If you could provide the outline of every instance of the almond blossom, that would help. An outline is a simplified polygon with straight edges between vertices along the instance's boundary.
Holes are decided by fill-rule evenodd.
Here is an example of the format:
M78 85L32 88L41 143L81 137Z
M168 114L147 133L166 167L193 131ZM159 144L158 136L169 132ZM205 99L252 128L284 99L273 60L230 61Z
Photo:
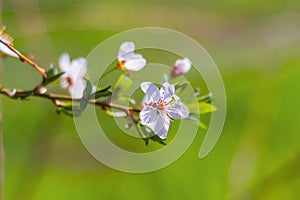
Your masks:
M183 119L188 117L189 113L185 106L180 102L179 103L179 98L175 94L175 87L167 82L163 83L160 90L151 82L141 82L141 88L146 95L145 100L146 104L141 111L139 115L141 124L149 127L157 135L162 139L166 139L171 120Z
M70 58L69 54L65 53L60 56L59 61L59 66L62 72L66 72L61 76L61 82L60 84L62 88L68 89L69 92L73 99L74 98L80 98L83 96L83 92L85 88L85 84L83 78L85 76L87 69L87 63L86 59L81 57L77 58L70 62Z
M171 70L171 76L173 77L177 77L175 76L181 75L186 73L190 70L191 66L191 62L188 58L184 58L182 59L177 59Z
M4 33L5 27L6 26L2 26L0 30L0 40L4 42L9 45L13 45L13 38L8 35L9 34ZM0 43L0 51L5 54L9 56L15 57L19 57L19 56L5 45L1 42Z
M117 65L117 69L123 70L126 71L138 71L142 69L146 64L146 61L141 54L136 54L134 53L135 49L135 44L132 42L125 42L120 45L120 46L117 57L118 64Z

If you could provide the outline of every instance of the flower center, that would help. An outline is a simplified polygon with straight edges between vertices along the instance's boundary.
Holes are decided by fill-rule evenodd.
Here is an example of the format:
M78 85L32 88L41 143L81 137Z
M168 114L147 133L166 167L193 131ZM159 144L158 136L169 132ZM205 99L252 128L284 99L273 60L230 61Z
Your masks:
M66 77L66 80L68 84L68 88L72 86L73 86L73 81L70 77Z
M117 65L117 69L120 70L124 70L125 72L126 69L124 65L125 63L125 61L118 61Z
M163 101L159 101L158 105L157 105L159 110L162 110L160 111L164 110L164 109L166 105Z

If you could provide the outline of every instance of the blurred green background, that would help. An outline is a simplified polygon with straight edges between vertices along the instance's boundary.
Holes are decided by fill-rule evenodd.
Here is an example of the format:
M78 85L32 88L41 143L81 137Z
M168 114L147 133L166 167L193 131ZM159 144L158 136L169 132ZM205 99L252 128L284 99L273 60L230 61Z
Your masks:
M3 126L5 157L5 199L31 200L78 199L232 199L298 199L300 184L300 94L300 59L299 55L300 43L300 4L294 0L226 0L222 1L172 0L159 1L117 0L108 1L86 0L44 1L32 0L11 0L3 2L3 22L7 27L7 32L15 38L15 46L24 52L33 53L38 56L36 61L47 68L52 62L56 63L61 52L68 51L72 57L84 56L101 41L114 34L134 27L155 26L169 28L182 32L192 37L205 47L218 66L223 76L227 94L228 108L226 122L220 139L214 149L205 159L199 160L197 155L206 131L200 130L193 144L181 158L171 165L161 170L145 174L128 174L110 169L93 158L83 146L76 132L72 118L56 114L54 106L46 100L16 101L3 97ZM39 82L39 76L28 66L13 59L3 60L2 78L4 86L30 89ZM143 147L143 141L138 141L139 145Z

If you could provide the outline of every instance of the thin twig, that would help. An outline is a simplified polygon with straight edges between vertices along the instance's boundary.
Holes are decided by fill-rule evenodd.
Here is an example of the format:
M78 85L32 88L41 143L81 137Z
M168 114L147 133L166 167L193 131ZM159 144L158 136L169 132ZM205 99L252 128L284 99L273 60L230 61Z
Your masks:
M57 104L57 102L64 101L72 101L79 102L82 100L80 99L74 99L70 96L66 95L56 94L50 93L52 94L44 93L40 93L36 91L39 91L35 89L33 90L18 90L20 89L13 90L5 88L0 88L0 93L5 95L9 98L14 99L22 99L30 97L38 97L48 99L52 101L55 105L59 107L63 107L63 104ZM133 112L138 113L141 111L140 109L129 107L105 101L97 101L96 99L92 99L88 101L90 102L88 103L93 104L97 106L104 107L114 108L120 110L128 112L132 115Z
M19 59L23 62L25 62L32 66L38 73L40 73L43 78L46 78L47 76L44 69L40 67L35 63L27 57L21 53L15 48L14 47L13 45L5 42L6 41L0 40L0 42L10 49L12 51L19 56Z

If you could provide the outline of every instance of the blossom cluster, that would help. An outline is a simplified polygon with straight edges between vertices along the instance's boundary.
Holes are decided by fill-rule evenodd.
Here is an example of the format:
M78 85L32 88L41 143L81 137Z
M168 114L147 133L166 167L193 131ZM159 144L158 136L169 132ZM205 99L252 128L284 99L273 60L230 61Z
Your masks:
M179 97L175 93L175 87L167 82L163 83L160 90L152 82L141 82L141 88L146 95L146 101L144 106L139 115L140 123L148 127L157 135L162 139L166 138L170 123L171 120L183 119L188 117L188 111L184 105L179 101ZM59 65L62 72L66 72L61 77L61 87L67 89L73 98L81 98L85 89L84 82L84 78L87 71L87 61L83 58L77 58L72 61L67 53L65 53L60 56ZM116 68L125 72L128 73L141 70L146 66L146 59L140 54L135 54L135 44L132 42L125 42L120 45L117 57L117 64ZM171 72L171 76L173 77L187 73L191 67L191 63L187 57L182 59L178 59L172 67Z
M168 82L169 79L173 79L178 76L188 73L191 68L192 64L188 58L184 57L176 60L170 68L169 78L162 83L159 88L156 84L149 82L141 82L141 89L145 95L143 101L137 105L141 105L136 116L131 113L131 108L123 109L124 113L117 113L104 109L106 113L115 116L122 116L132 120L138 127L143 126L152 132L162 140L166 139L169 130L170 124L173 120L180 120L192 117L185 104L180 101L180 97L176 93L176 89L174 85ZM61 72L57 73L53 68L44 73L43 69L41 69L32 61L26 57L13 47L13 39L8 35L4 33L4 28L0 28L0 50L4 55L18 58L27 62L37 69L43 76L43 82L39 86L35 88L34 92L47 93L46 85L54 82L59 78L61 88L67 90L70 95L70 100L76 100L80 102L80 110L84 109L88 103L92 102L101 104L103 108L110 105L111 97L110 87L100 89L91 84L87 77L88 65L87 59L83 57L76 58L71 61L69 53L62 53L59 58L58 63ZM120 70L129 76L129 74L142 70L148 64L143 55L135 53L135 43L127 41L121 44L117 53L115 70ZM75 111L65 104L60 103L56 105L60 107L65 111L71 111L73 117ZM105 101L89 101L93 98L96 99L101 97L106 97ZM52 98L56 104L59 97L55 98L49 94L46 98ZM26 99L26 95L21 97ZM69 99L65 97L62 99ZM129 127L130 122L127 126Z

